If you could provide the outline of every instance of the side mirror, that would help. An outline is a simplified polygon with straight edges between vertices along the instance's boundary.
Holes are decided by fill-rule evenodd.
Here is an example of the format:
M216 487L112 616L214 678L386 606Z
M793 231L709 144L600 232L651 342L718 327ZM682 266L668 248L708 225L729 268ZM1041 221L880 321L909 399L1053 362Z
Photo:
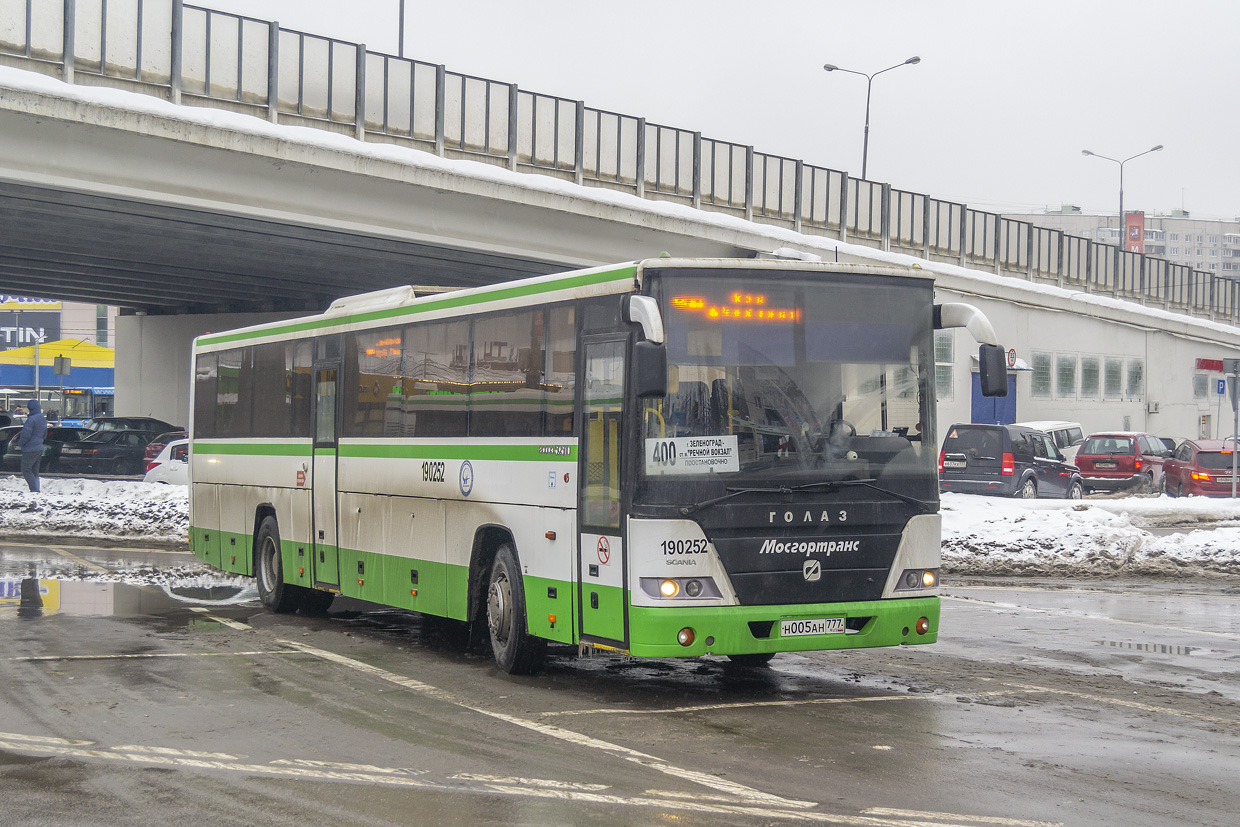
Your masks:
M979 369L981 390L984 397L1003 397L1007 395L1008 389L1006 355L1002 346L998 345L982 344L979 348Z
M648 341L638 341L634 344L632 366L632 379L636 398L661 398L667 396L668 380L668 366L666 348L663 344L658 344Z

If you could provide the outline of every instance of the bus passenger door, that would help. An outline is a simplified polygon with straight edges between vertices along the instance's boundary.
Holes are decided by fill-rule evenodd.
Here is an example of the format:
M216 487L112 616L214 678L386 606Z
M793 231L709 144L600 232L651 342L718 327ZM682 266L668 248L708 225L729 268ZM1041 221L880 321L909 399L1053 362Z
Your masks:
M584 339L583 376L581 382L583 403L579 479L579 523L578 596L582 638L625 649L627 642L627 576L624 543L621 486L621 443L624 390L626 338L621 336L595 336Z
M312 482L313 533L314 543L314 583L338 590L340 581L338 559L337 532L337 460L338 448L337 425L339 363L325 363L314 366L314 430Z

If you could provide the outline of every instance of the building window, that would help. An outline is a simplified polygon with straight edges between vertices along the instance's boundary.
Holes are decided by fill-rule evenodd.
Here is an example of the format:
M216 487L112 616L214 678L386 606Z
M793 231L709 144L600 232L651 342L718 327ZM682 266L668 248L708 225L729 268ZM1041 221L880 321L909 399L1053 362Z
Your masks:
M108 307L105 305L97 305L96 310L96 330L95 343L100 346L108 347Z
M1193 384L1193 395L1195 399L1207 399L1209 396L1209 381L1210 377L1206 374L1194 374L1192 378Z
M1077 356L1058 355L1056 359L1056 398L1063 399L1075 399L1077 391Z
M1177 233L1171 233L1170 236L1170 240L1173 241L1179 241L1179 234Z
M1100 382L1100 361L1098 357L1082 356L1080 363L1080 399L1095 400L1099 398Z
M1128 360L1127 367L1127 378L1125 396L1129 399L1141 399L1144 395L1144 369L1143 360L1137 359Z
M1218 253L1217 249L1211 249L1208 254L1212 257L1217 257Z
M1031 354L1033 372L1031 378L1031 396L1035 398L1051 398L1051 354L1035 352Z
M1208 242L1212 244L1218 244L1218 237L1215 235L1209 235L1208 238Z
M1173 255L1178 255L1179 253L1179 248L1177 247L1171 247L1170 250L1170 254Z
M1104 399L1115 400L1122 398L1123 384L1123 359L1108 357L1104 361Z
M936 331L934 341L935 381L935 393L937 401L951 401L954 397L954 338L951 331Z

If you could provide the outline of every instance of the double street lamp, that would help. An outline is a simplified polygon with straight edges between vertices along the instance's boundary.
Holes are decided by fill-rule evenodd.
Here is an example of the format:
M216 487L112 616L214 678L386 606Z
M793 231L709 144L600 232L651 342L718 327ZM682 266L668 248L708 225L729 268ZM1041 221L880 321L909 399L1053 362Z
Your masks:
M864 76L867 80L867 87L865 125L863 152L862 179L867 179L868 144L870 113L870 96L873 77L904 65L917 65L921 60L919 56L913 56L903 62L871 74L839 67L833 64L825 64L823 68L828 72L838 71Z
M1118 164L1120 169L1119 186L1119 225L1121 229L1124 227L1126 219L1124 214L1123 199L1123 166L1126 162L1150 153L1163 150L1164 146L1160 144L1153 147L1145 151L1121 160L1098 154L1086 149L1082 150L1082 155L1091 157L1095 157L1111 161Z

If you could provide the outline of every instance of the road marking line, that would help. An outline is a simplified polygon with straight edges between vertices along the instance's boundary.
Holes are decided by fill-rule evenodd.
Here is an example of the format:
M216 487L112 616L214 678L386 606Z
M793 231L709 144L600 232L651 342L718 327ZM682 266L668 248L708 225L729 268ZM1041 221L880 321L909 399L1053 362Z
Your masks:
M194 612L199 613L211 620L218 622L231 628L250 631L254 628L246 624L210 614L210 610L204 607L194 606L189 609Z
M128 553L169 554L192 556L192 552L185 550L180 550L149 548L117 547L109 547L105 548L90 546L86 547L109 552ZM5 540L0 545L6 547L33 548L59 550L45 543L22 542Z
M119 654L75 655L24 656L7 658L8 662L74 661L79 660L107 660L161 658L214 657L269 655L288 655L287 651L274 650L272 651L209 652L191 653L153 653Z
M617 795L571 789L549 789L537 787L522 787L498 782L459 780L449 783L416 778L402 773L376 773L336 771L312 767L271 764L243 764L145 752L127 753L103 749L85 749L67 745L10 739L0 732L0 750L112 761L119 761L182 768L262 775L274 775L291 778L377 784L442 792L474 792L617 806L630 806L697 813L714 813L827 824L843 827L927 827L927 822L855 815L787 810L703 800L679 801L675 799ZM937 823L934 827L973 827L963 823ZM32 739L36 736L17 736Z
M163 756L175 756L221 760L240 760L240 756L223 753L217 753L175 749L174 748L132 745L113 746L109 749L120 752L146 753Z
M87 740L79 740L65 739L48 736L35 736L10 733L0 732L0 738L21 741L25 741L42 744L79 747L82 746L87 746L95 742Z
M78 564L97 572L103 573L112 574L112 570L89 561L61 547L49 546L45 546L50 550Z
M1231 719L1189 712L1170 707L1158 706L1115 698L1061 689L1002 681L1003 685L1018 688L1030 693L1045 693L1070 696L1110 705L1117 705L1157 714L1169 714L1233 727L1240 724L1240 719L1232 718Z
M542 717L556 717L600 714L605 715L655 715L676 714L733 709L747 709L767 707L788 707L810 705L846 704L897 701L925 701L954 699L956 695L907 694L900 695L848 698L818 698L797 700L741 702L690 706L660 709L601 708L578 710L552 711L540 713ZM1017 690L996 690L983 693L956 693L977 697L992 695L1018 694Z
M493 776L471 773L457 773L448 777L453 780L480 781L495 784L505 784L552 789L562 789L592 792L598 792L609 789L609 785L574 782L569 782L546 779L535 779L519 777L509 777Z
M1059 610L1043 609L1012 604L981 600L974 598L962 598L943 595L941 599L984 608L1021 611L1038 614L1088 619L1148 629L1153 629L1181 634L1194 634L1240 641L1240 634L1190 629L1153 623L1129 621L1069 610Z
M1063 822L1052 822L1024 820L999 817L976 816L948 813L931 812L884 808L870 808L863 811L866 815L886 815L940 820L941 819L953 819L969 823L1001 825L1008 827L1063 827Z
M786 807L813 807L817 802L788 800L705 773L678 768L656 757L561 728L470 705L441 689L422 682L396 675L380 668L334 653L294 641L276 640L281 644L391 682L470 711L576 745L599 750L683 780L687 780L750 801Z
M363 764L318 761L307 759L280 759L270 762L274 765L284 765L371 773L392 774L421 775L428 774L429 770L418 770L406 768L387 768Z

